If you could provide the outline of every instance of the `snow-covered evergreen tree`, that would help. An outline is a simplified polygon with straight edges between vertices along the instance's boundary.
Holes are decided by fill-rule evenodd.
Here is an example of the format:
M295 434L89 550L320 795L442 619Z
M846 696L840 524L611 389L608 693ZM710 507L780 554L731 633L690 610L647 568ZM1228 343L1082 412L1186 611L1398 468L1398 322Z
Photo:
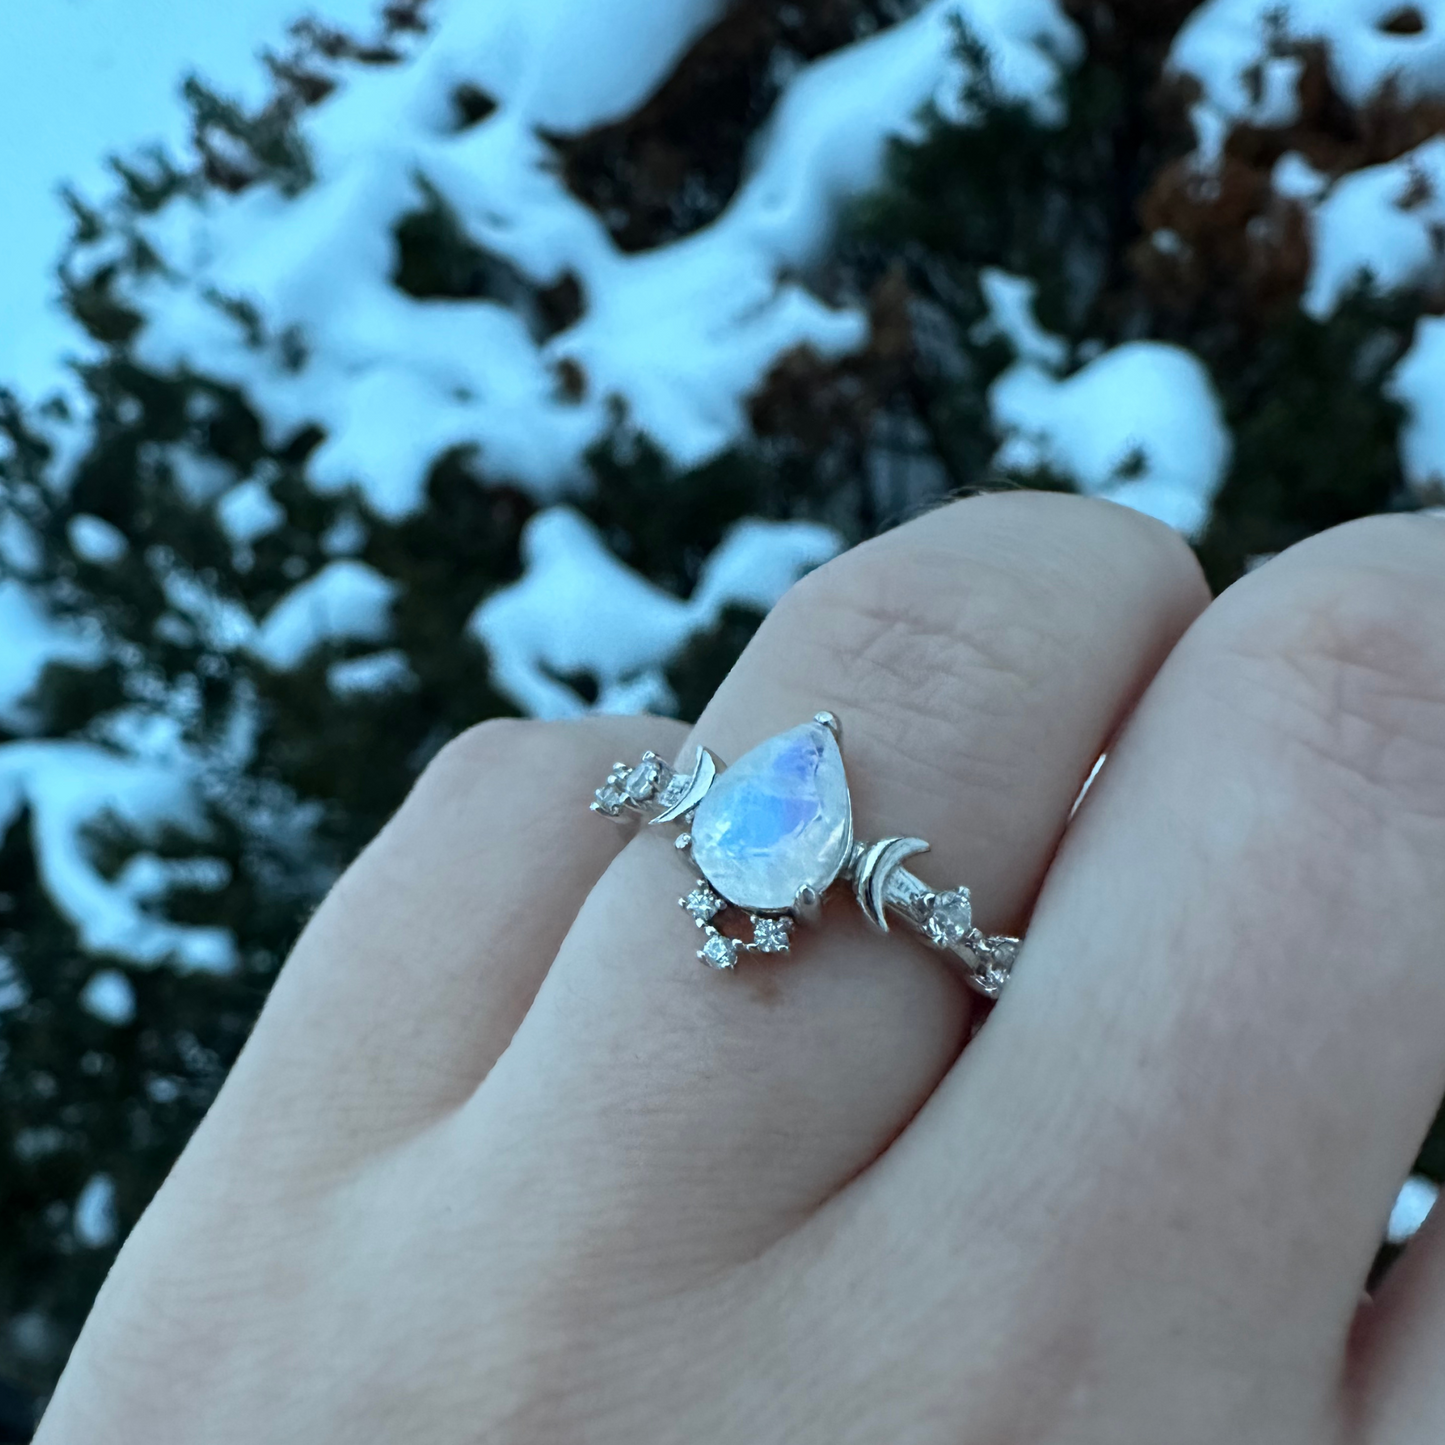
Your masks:
M194 154L128 158L110 197L72 198L76 231L61 272L77 331L75 385L39 407L0 395L0 1215L0 1372L44 1392L114 1251L215 1091L306 911L451 733L499 711L563 717L591 708L696 711L766 610L796 577L847 544L950 492L993 484L1074 487L1148 510L1194 537L1216 583L1317 529L1361 513L1445 502L1445 430L1432 403L1445 373L1445 3L1231 0L494 0L393 0L364 40L305 24L273 58L275 97L252 115L193 80Z

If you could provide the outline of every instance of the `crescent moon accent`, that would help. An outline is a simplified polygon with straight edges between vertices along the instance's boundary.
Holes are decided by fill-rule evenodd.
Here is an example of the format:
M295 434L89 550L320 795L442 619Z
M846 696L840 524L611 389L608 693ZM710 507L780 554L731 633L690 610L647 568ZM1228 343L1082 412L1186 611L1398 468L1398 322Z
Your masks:
M880 931L887 932L889 927L885 913L887 884L894 871L908 858L930 851L930 846L925 840L911 837L893 837L880 840L869 847L857 867L855 885L857 901L865 916Z
M650 820L650 826L673 822L683 817L700 803L711 787L718 773L717 761L706 748L699 747L697 759L692 776L682 796L666 810Z

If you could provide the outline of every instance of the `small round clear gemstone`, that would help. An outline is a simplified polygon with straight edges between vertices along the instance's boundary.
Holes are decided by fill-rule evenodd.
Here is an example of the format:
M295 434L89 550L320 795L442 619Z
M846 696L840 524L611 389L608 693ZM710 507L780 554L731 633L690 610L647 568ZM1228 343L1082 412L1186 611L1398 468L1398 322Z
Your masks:
M735 967L739 945L737 941L713 930L709 935L703 947L699 952L700 959L714 969L727 970Z
M711 921L725 906L724 900L706 885L699 885L692 890L683 901L684 908L698 923L705 924Z
M595 797L597 802L604 811L615 816L624 808L628 800L624 793L614 786L608 785L596 791Z
M938 947L952 949L965 942L972 928L971 905L967 891L959 890L936 895L924 926L929 937Z
M760 953L784 953L789 951L791 927L787 920L764 918L753 918L754 935L752 947Z
M655 792L660 772L659 764L655 759L647 758L629 772L624 783L625 792L633 801L641 803L651 798Z
M987 951L987 962L991 971L1006 974L1012 969L1017 957L1020 941L1008 938L1000 938L993 941Z

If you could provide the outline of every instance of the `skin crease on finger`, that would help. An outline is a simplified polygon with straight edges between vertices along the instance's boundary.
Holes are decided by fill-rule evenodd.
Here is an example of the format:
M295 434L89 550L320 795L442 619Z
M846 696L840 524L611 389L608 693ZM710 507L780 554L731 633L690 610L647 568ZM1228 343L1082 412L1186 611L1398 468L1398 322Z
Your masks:
M1171 949L1190 949L1197 869L1206 896L1231 891L1206 870L1261 856L1236 847L1231 808L1244 800L1245 840L1292 860L1286 876L1305 886L1324 865L1313 851L1359 811L1338 789L1341 769L1308 762L1356 739L1362 694L1316 685L1290 716L1312 743L1281 769L1254 731L1299 670L1280 619L1298 610L1302 637L1328 622L1327 589L1293 594L1290 565L1229 601L1240 638L1273 629L1267 676L1222 708L1207 616L1145 700L1071 833L1048 885L1015 990L902 1137L801 1227L748 1260L700 1279L658 1268L682 1194L647 1194L647 1138L630 1136L639 1190L615 1230L574 1227L611 1207L585 1170L557 1168L549 1150L586 1155L608 1109L568 1117L514 1091L520 1112L503 1145L488 1150L469 1109L447 1113L337 1177L252 1184L266 1141L254 1122L208 1124L110 1292L117 1326L83 1355L37 1445L290 1445L474 1445L653 1445L742 1441L781 1445L1337 1445L1351 1436L1316 1324L1368 1262L1357 1258L1445 1078L1441 1000L1415 958L1430 919L1396 931L1377 965L1397 986L1382 1011L1331 973L1324 988L1220 955L1165 969ZM1434 873L1410 848L1445 789L1445 749L1435 758L1431 663L1445 598L1411 576L1381 582L1375 697L1414 700L1378 719L1375 780L1402 789L1383 822L1407 815L1359 876L1348 853L1332 864L1337 883L1382 890L1378 907L1402 917ZM1257 916L1284 961L1303 938L1318 969L1352 958L1312 944L1309 887L1271 890L1264 876L1250 884L1241 922ZM666 1003L609 1042L618 1069L630 1068L678 1011ZM1347 1066L1302 1135L1284 1107L1309 1107L1318 1058ZM1080 944L1125 933L1123 907L1152 951L1115 961ZM1353 575L1349 537L1313 554L1315 573ZM1445 544L1401 540L1402 552L1445 573ZM1315 1304L1269 1292L1318 1273ZM1178 812L1180 777L1219 781ZM274 1118L301 1159L307 1121ZM651 1104L675 1130L688 1122L665 1093ZM1290 1156L1302 1136L1329 1158ZM1359 1445L1427 1445L1404 1434ZM1310 1047L1280 1048L1287 1025ZM1131 987L1110 993L1111 967ZM1358 1158L1368 1178L1338 1167Z

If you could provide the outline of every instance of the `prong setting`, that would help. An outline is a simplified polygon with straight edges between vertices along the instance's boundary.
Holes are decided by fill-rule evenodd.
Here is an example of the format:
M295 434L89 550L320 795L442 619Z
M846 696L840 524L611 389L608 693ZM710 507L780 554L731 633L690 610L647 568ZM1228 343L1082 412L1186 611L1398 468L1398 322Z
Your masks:
M752 928L752 940L747 946L749 952L764 954L787 954L790 950L793 921L786 917L778 918L756 915L749 915Z
M793 918L814 927L821 921L822 901L818 892L813 887L804 887L799 890L794 899L791 911Z
M735 970L738 952L743 948L740 943L717 930L710 927L706 929L707 937L702 948L697 951L697 958L709 967L719 971L730 971Z
M714 919L729 906L727 902L703 880L699 879L689 894L678 900L679 905L692 917L697 927L704 928L711 924Z

